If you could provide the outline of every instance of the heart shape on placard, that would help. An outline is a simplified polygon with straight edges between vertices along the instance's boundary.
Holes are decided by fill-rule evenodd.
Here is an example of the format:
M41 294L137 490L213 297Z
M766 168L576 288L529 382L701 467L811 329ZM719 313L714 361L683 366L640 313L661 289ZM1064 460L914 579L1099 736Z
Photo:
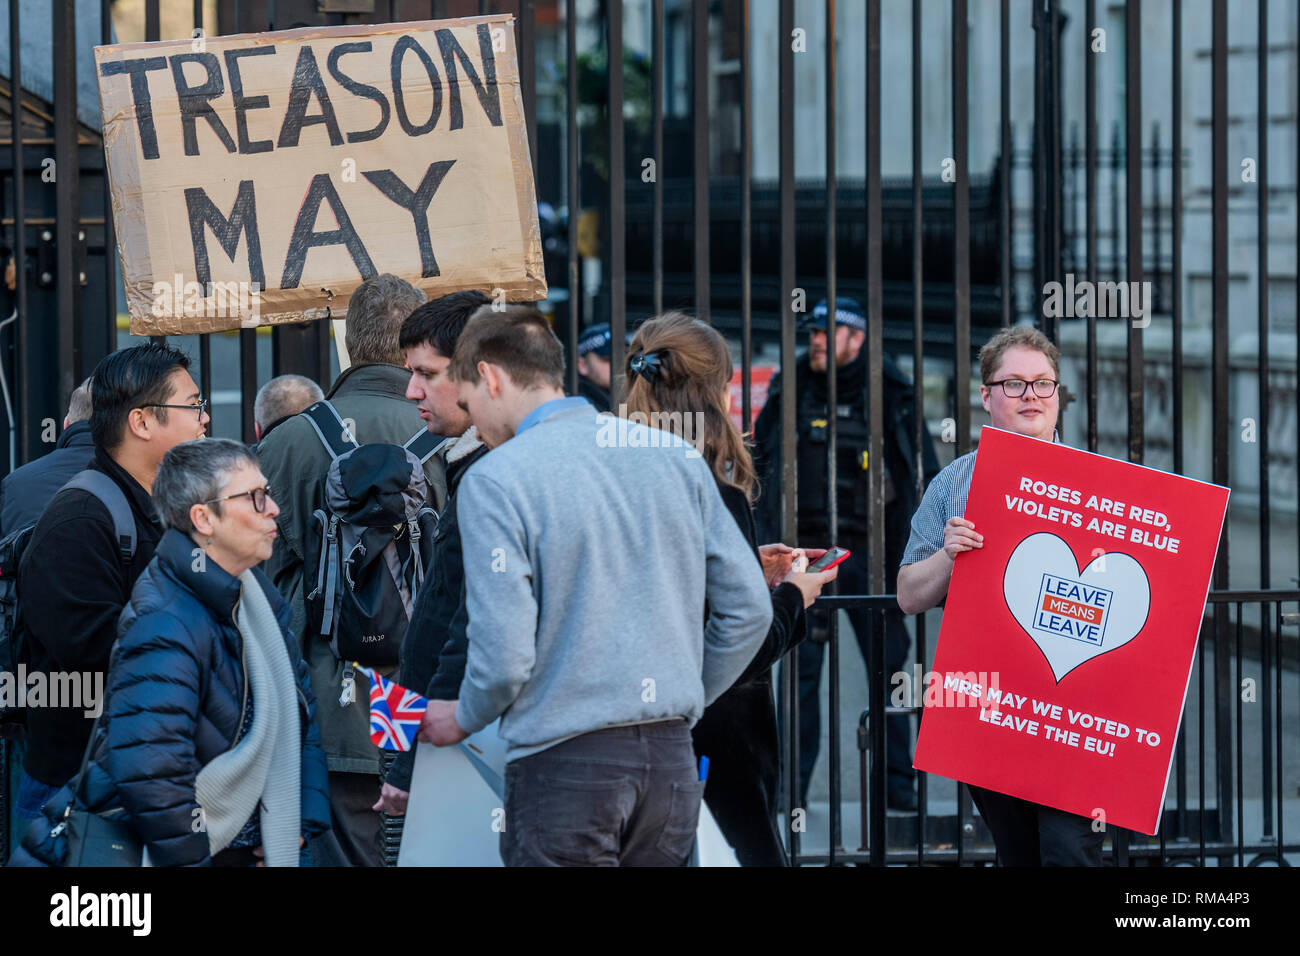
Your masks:
M1130 643L1144 628L1150 610L1150 585L1146 574L1139 562L1127 553L1100 553L1081 572L1069 545L1054 533L1038 532L1019 542L1006 565L1002 591L1008 608L1027 635L1035 642L1051 667L1057 683L1078 665Z

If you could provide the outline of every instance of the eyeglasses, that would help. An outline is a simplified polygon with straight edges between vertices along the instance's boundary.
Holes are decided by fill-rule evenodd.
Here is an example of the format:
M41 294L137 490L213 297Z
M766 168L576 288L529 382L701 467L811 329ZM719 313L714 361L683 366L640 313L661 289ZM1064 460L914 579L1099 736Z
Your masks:
M209 400L202 397L197 405L180 404L151 403L140 406L142 408L168 408L196 410L200 420L209 407Z
M987 387L991 388L996 385L1000 385L1005 395L1011 398L1019 398L1023 396L1030 383L1017 379L1009 379L986 383ZM1048 379L1039 379L1032 383L1033 391L1036 396L1044 399L1053 397L1060 382Z
M270 495L271 489L270 484L236 494L208 500L201 503L208 504L244 497L250 497L255 512L260 514L264 512L267 499Z

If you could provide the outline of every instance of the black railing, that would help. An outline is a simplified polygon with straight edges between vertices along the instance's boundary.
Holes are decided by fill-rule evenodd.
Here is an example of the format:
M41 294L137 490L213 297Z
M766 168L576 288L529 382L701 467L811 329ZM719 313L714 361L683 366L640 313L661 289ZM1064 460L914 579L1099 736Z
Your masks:
M1291 865L1300 861L1300 833L1288 840L1284 827L1285 779L1294 779L1300 757L1300 725L1284 720L1283 703L1300 698L1300 643L1296 639L1300 610L1288 612L1284 606L1300 607L1300 591L1210 591L1166 793L1160 830L1155 838L1112 827L1103 857L1111 865L1267 865ZM835 652L839 629L832 613L828 773L829 811L823 850L803 851L809 832L795 833L790 846L795 865L936 865L991 864L996 859L991 837L974 810L964 784L958 784L955 804L936 813L929 803L930 774L918 773L918 810L913 814L886 810L884 720L872 720L873 715L906 714L921 719L920 690L910 706L886 704L892 689L903 685L912 675L886 673L879 653L868 670L869 702L858 719L856 797L860 839L854 847L846 846L841 806L848 777L841 768L839 733L841 710ZM823 597L817 605L834 611L865 608L872 614L873 633L882 634L884 612L898 608L894 595ZM926 619L915 615L915 664L922 674L933 655L926 637ZM786 792L795 792L799 754L798 733L786 740ZM1258 623L1248 623L1246 609L1258 608ZM1230 672L1227 681L1215 679L1221 664ZM1189 743L1197 759L1194 768L1189 762ZM793 811L787 806L781 810L788 821ZM1207 730L1207 707L1214 721Z
M737 339L746 383L756 333L778 340L781 367L796 363L796 293L858 296L867 310L872 441L866 477L873 529L884 529L881 354L911 350L913 375L938 369L950 379L943 408L926 408L923 388L913 390L917 425L952 417L957 455L971 450L971 358L985 329L1027 318L1055 337L1058 323L1041 314L1037 289L1069 267L1092 279L1153 277L1171 334L1172 471L1183 473L1187 447L1210 448L1209 479L1228 486L1235 441L1229 398L1228 124L1257 118L1229 113L1227 0L1208 6L1208 93L1208 218L1211 294L1199 317L1209 329L1209 422L1198 432L1183 416L1183 162L1183 2L1171 0L1171 33L1138 30L1156 0L1130 0L1110 32L1124 31L1122 59L1099 59L1086 51L1097 17L1096 0L1085 0L1085 17L1065 17L1060 0L1031 0L1031 18L997 4L998 48L998 148L990 170L969 169L971 38L966 0L913 0L910 26L883 32L880 0L821 6L825 30L805 29L806 48L822 58L827 165L818 184L796 183L795 119L814 108L796 102L793 0L779 0L772 44L756 52L750 0L652 1L650 121L641 132L625 124L624 73L616 69L598 89L597 119L579 111L580 38L577 0L389 0L363 15L319 12L315 0L217 3L216 33L505 12L514 14L538 198L557 208L596 210L601 226L598 312L587 313L580 290L585 264L572 243L549 271L552 288L573 292L554 312L573 367L578 330L592 322L611 321L617 372L629 315L684 303ZM75 79L92 66L76 57L76 22L98 6L101 40L109 42L111 1L54 0L51 17L28 23L10 2L11 115L2 236L17 265L0 357L14 390L16 465L49 449L38 440L45 418L60 419L73 387L116 342L117 258L97 130L79 123ZM1282 681L1294 665L1281 608L1295 591L1230 591L1228 521L1216 563L1204 652L1213 647L1212 673L1205 669L1197 734L1185 727L1176 751L1172 811L1159 846L1118 835L1114 858L1248 862L1282 841ZM872 770L864 784L865 849L843 850L841 802L832 799L829 861L970 862L992 857L962 792L948 820L921 809L906 848L894 840L902 818L883 811L883 776ZM214 368L210 336L198 336L200 388L238 381L238 433L251 440L253 398L265 376L295 371L327 382L331 344L326 323L275 327L270 362L259 372L256 332L239 333L238 361ZM1291 196L1261 164L1257 184L1259 432L1259 588L1272 585L1274 553L1292 559L1272 528L1279 489L1269 483L1268 200ZM1244 815L1254 770L1225 764L1225 753L1242 760L1244 701L1233 706L1234 643L1256 651L1273 684L1258 700L1273 722L1260 728L1260 746L1278 753L1263 765L1259 827ZM911 178L887 182L882 175L882 49L911 48ZM954 178L937 180L922 164L923 99L934 92L921 56L936 47L951 64L951 112L925 131L950 141ZM1155 348L1131 327L1124 339L1124 453L1136 464L1144 461L1147 420L1142 379ZM837 89L845 90L848 58L861 58L864 80L844 99L862 112L864 174L850 182L835 165ZM56 49L52 104L37 103L20 85L23 39L37 34ZM601 0L586 34L608 63L623 64L624 1ZM1064 146L1062 74L1073 57L1084 57L1083 146ZM1088 450L1098 450L1098 329L1089 316L1081 412ZM1143 81L1168 69L1172 124L1142 137ZM1036 93L1032 110L1012 116L1011 62L1032 49ZM1123 73L1123 106L1099 136L1098 71ZM783 539L795 544L799 477L793 460L782 470ZM1266 116L1268 65L1266 0L1258 0L1256 105ZM868 549L872 592L884 593L886 555L880 530ZM780 416L783 446L795 447L795 390L784 389ZM780 687L791 752L798 747L792 672ZM1017 210L1034 229L1027 268L1015 261ZM880 755L886 735L869 714L861 729L867 757ZM774 154L774 181L754 183L755 149ZM712 149L711 135L738 115L739 144ZM160 0L145 0L145 40L161 36ZM879 616L889 598L827 597L827 608L861 601ZM1012 197L1016 170L1027 156L1032 193ZM830 695L838 710L840 657L832 641ZM1300 151L1287 152L1272 148L1278 168L1300 170ZM650 189L638 178L648 149L659 172ZM776 117L775 135L755 138L755 115ZM776 95L753 101L756 82L776 75ZM41 179L47 152L59 161L57 182ZM917 661L926 658L925 621L917 617ZM801 852L802 833L788 833L799 862L824 859ZM203 25L203 3L173 5ZM831 748L835 793L843 783L837 747ZM554 114L538 129L539 92ZM894 73L885 95L900 95L907 81ZM1242 610L1259 604L1260 624L1243 623ZM1034 148L1015 154L1013 125ZM1259 157L1269 147L1266 124L1257 124ZM723 39L726 82L711 38ZM906 130L889 130L891 150L907 140ZM887 708L879 684L870 713ZM833 455L828 499L837 508ZM996 107L978 103L978 123ZM935 17L946 5L952 28ZM1170 169L1169 192L1157 172Z

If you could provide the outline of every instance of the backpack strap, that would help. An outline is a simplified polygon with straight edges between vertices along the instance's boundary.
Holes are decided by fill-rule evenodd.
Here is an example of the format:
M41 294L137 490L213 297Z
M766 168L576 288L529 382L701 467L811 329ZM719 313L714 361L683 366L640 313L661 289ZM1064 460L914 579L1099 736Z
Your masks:
M302 413L313 428L333 460L360 446L330 401L323 400L313 404Z
M423 466L429 459L450 444L455 438L435 435L423 428L405 442L403 447L414 455Z
M335 628L336 606L338 600L339 584L338 578L341 564L343 559L340 540L339 519L337 515L322 515L329 518L324 532L323 551L322 559L325 563L324 574L324 594L320 634L333 636ZM337 647L333 648L337 655Z
M107 508L113 521L120 557L124 563L129 563L135 554L137 539L135 520L128 501L120 486L104 473L91 470L83 470L66 483L62 488L83 490L93 495Z

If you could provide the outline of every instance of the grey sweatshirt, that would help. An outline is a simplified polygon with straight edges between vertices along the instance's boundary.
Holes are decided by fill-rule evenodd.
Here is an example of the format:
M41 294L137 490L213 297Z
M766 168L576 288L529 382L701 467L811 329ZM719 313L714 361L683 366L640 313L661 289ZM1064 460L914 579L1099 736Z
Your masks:
M499 716L509 761L539 752L570 738L607 727L684 718L693 726L707 706L733 684L763 643L772 615L770 595L759 564L721 498L709 467L694 449L670 433L596 413L590 405L558 411L487 454L464 474L457 495L467 590L469 652L455 718L465 731L478 732ZM702 630L706 598L710 614Z

